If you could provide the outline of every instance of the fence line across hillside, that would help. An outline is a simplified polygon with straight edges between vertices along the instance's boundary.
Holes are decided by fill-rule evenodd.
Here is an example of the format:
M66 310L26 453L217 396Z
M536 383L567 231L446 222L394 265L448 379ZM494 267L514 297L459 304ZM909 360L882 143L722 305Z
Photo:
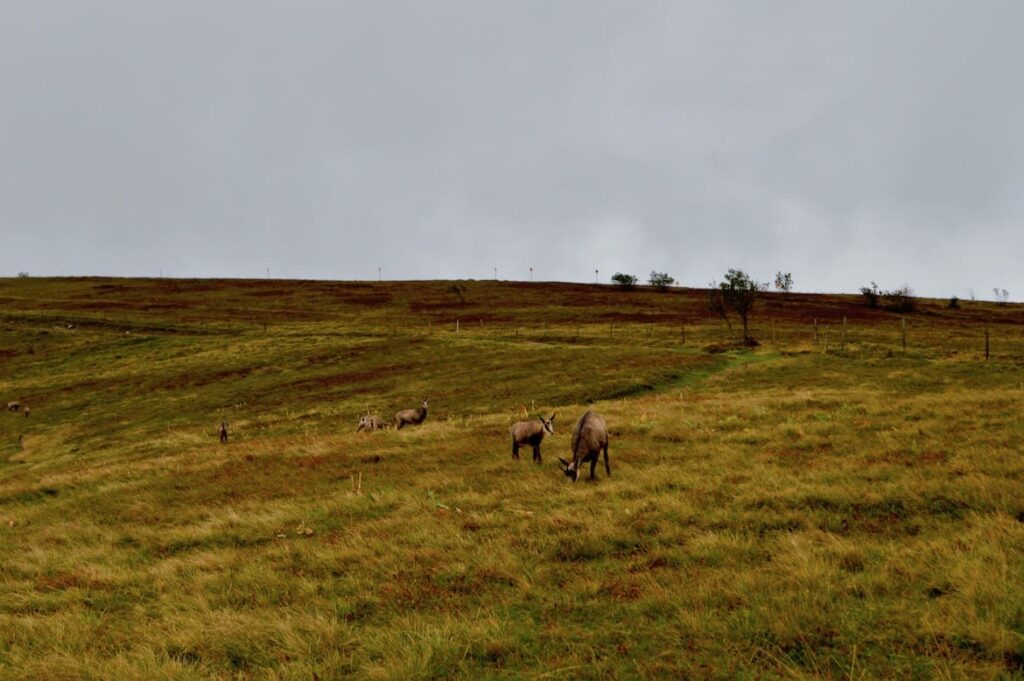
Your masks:
M204 319L195 317L160 323L145 317L120 318L107 311L92 315L35 310L0 312L0 324L58 328L67 333L195 334L208 336L225 333L233 335L262 334L362 336L366 337L440 334L521 341L633 344L652 347L702 349L710 346L739 344L742 333L739 325L711 318L682 320L658 319L627 319L586 322L571 320L557 322L541 319L492 321L482 317L457 317L445 323L430 317L362 320L355 324L348 318L280 321L230 316ZM859 325L845 315L812 317L803 321L765 316L751 319L750 334L762 344L785 350L815 347L828 354L878 349L907 357L966 352L981 359L1024 358L1024 328L1018 325L960 321L919 315L903 315Z

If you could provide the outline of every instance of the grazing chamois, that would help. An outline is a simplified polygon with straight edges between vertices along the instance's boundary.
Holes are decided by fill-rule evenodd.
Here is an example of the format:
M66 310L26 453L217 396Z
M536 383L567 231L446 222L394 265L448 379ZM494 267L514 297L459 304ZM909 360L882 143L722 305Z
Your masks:
M220 443L224 444L228 442L228 427L226 421L222 420L218 430L219 430L219 437Z
M546 419L542 416L536 420L516 422L511 428L512 446L512 456L514 460L519 460L519 447L531 446L533 451L533 461L538 464L542 463L540 448L545 433L554 434L553 425L556 413L552 413L551 417Z
M12 412L16 412L21 410L21 406L20 402L16 401L11 401L7 403L7 409Z
M400 430L405 425L420 425L426 419L428 411L428 404L426 400L423 400L420 408L412 409L404 409L397 412L394 418L394 423L396 430Z
M357 432L365 430L371 432L384 429L384 423L378 416L366 414L360 417Z
M23 411L24 417L29 417L31 412L30 408L26 405Z
M606 473L610 477L610 469L608 451L608 431L604 418L592 411L587 411L577 422L572 437L572 447L573 457L571 462L559 457L563 467L565 475L574 482L578 480L580 469L584 463L590 461L590 478L595 479L595 470L599 454L603 451Z

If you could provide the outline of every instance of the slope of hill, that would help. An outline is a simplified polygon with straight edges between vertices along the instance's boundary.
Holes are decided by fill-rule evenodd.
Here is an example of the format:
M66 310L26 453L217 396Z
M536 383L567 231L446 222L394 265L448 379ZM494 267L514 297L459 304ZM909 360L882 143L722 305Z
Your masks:
M906 350L898 314L868 309L854 296L768 295L755 310L752 329L762 346L744 350L707 310L702 290L622 291L597 286L495 282L328 282L75 279L0 279L0 403L18 399L32 414L0 413L0 675L6 678L468 678L535 676L573 678L792 676L993 678L1024 673L1024 308L967 302L958 311L931 300L906 317ZM611 476L572 485L561 475L556 456L567 456L572 424L589 407L604 414L611 428ZM555 433L543 443L544 465L512 460L508 428L524 413L559 412ZM385 417L429 398L430 414L422 427L368 434L354 431L367 410ZM220 446L215 428L225 419L231 440Z

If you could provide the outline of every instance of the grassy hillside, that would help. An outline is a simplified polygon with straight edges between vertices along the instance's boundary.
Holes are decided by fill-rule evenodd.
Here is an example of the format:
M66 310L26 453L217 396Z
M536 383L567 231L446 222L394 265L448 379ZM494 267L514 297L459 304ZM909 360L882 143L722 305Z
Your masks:
M32 414L0 413L0 676L7 678L560 678L1021 677L1024 666L1024 308L967 302L957 311L931 300L906 317L907 349L902 351L900 316L867 308L854 296L770 295L756 309L752 329L763 345L751 350L734 347L730 330L708 316L702 291L619 291L597 286L480 282L368 283L68 279L0 280L0 404L19 399ZM572 485L560 473L556 456L567 456L572 423L589 407L605 415L611 430L611 476ZM544 465L512 460L508 428L524 411L558 413L555 435L544 441ZM386 417L424 398L432 409L423 427L369 434L354 432L367 409ZM215 428L225 418L231 442L220 446ZM986 325L992 359L983 357Z

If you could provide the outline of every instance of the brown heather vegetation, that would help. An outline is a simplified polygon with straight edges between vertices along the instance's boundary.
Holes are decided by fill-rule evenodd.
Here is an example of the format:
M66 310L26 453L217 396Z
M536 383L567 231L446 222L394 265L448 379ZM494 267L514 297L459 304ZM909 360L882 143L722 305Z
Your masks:
M462 301L448 293L451 282L365 283L71 279L0 279L0 400L32 404L32 418L5 412L0 420L0 677L20 679L99 678L858 678L1014 678L1024 674L1024 308L923 299L907 317L907 351L901 351L899 316L865 307L859 296L765 295L750 320L757 349L741 349L708 314L704 291L464 281ZM567 455L572 422L588 407L606 416L611 432L612 478L567 483L555 457ZM559 410L561 426L545 440L545 465L511 461L507 431L525 403L533 415ZM421 427L370 434L353 432L361 413L389 414L426 397L431 414ZM231 423L230 444L217 443L221 418ZM983 361L983 325L990 328L992 359Z

